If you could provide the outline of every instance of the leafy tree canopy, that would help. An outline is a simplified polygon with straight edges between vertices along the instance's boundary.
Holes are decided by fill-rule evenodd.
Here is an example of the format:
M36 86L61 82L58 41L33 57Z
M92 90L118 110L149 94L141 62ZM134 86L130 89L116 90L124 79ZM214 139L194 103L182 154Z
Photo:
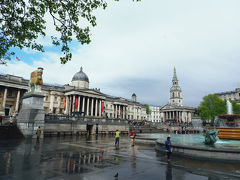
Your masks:
M235 101L229 101L233 104L232 105L233 114L240 114L240 105L236 103L238 102Z
M72 56L69 46L74 37L82 44L86 44L90 43L90 30L88 26L84 27L79 27L79 22L84 19L88 21L91 26L96 26L96 18L92 12L100 7L104 9L107 7L107 3L103 0L1 0L0 3L0 64L6 64L10 57L15 52L10 52L10 47L18 47L21 49L25 47L42 52L44 52L43 45L36 41L38 37L49 35L52 39L52 43L56 46L60 46L63 55L60 59L62 64L64 64L70 60L71 60ZM50 14L52 18L56 31L60 33L60 37L56 37L52 36L46 32L46 22L44 18L46 14ZM141 0L132 0L136 2Z
M215 116L225 114L227 113L227 108L226 101L222 100L218 97L219 96L214 94L210 94L206 96L205 96L199 106L198 109L200 111L200 115L201 119L206 120L211 120L211 122L214 122Z
M146 108L146 112L149 116L150 115L152 111L151 112L150 108L148 104L144 104L144 105Z

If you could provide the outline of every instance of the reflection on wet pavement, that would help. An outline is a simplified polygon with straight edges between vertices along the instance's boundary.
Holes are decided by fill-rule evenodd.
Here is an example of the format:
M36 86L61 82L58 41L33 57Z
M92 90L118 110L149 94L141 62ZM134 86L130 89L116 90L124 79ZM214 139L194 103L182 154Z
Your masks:
M15 141L0 141L0 179L31 179L68 180L72 179L85 180L112 180L129 179L133 180L160 179L172 180L176 179L185 180L192 180L239 179L240 177L240 165L236 163L212 162L173 157L170 163L166 163L166 158L164 154L156 153L153 147L141 146L137 146L131 147L129 137L121 137L119 150L114 147L114 137L94 137L52 138L47 138L39 142L35 140Z

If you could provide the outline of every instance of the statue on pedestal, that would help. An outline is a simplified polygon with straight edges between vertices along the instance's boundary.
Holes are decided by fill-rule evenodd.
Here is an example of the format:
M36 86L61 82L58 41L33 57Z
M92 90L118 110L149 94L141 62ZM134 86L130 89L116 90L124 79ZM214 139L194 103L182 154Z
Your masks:
M29 92L32 93L36 93L41 92L42 87L43 83L42 75L43 73L43 69L42 67L38 67L38 69L37 70L32 72L31 75L29 83Z
M25 93L23 97L21 110L20 111L17 118L17 123L18 127L22 133L25 137L34 138L43 138L45 122L45 111L43 106L44 102L44 92L41 92L42 87L43 83L42 75L43 73L43 68L39 67L38 68L37 70L32 72L31 75L29 83L29 92ZM37 136L36 135L36 130L40 127L42 133Z

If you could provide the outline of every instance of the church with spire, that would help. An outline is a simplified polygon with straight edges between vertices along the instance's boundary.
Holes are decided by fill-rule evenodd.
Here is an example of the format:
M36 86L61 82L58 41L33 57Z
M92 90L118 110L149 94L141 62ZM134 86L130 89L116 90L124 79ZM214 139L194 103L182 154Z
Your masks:
M170 97L169 104L172 105L178 106L182 106L182 92L180 87L178 83L178 79L176 73L176 69L174 66L174 72L172 82L172 87L170 89Z
M159 113L158 119L150 118L151 121L156 122L172 122L187 123L191 123L193 115L196 109L196 108L191 107L183 106L183 102L182 91L179 85L179 81L177 77L176 69L174 66L174 69L172 81L172 85L170 89L170 92L169 103L161 107L157 106L159 109L158 115ZM154 106L151 106L150 109L154 108Z

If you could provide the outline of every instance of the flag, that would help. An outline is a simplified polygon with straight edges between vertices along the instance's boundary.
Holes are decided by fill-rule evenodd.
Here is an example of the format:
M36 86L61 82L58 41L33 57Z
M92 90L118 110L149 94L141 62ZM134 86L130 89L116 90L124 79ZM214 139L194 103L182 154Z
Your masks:
M21 61L20 58L16 57L17 60L20 61Z
M65 110L66 108L66 98L65 96L64 108Z
M101 112L105 111L104 110L104 102L102 100L101 107Z
M75 101L75 109L78 109L78 98L76 96Z

